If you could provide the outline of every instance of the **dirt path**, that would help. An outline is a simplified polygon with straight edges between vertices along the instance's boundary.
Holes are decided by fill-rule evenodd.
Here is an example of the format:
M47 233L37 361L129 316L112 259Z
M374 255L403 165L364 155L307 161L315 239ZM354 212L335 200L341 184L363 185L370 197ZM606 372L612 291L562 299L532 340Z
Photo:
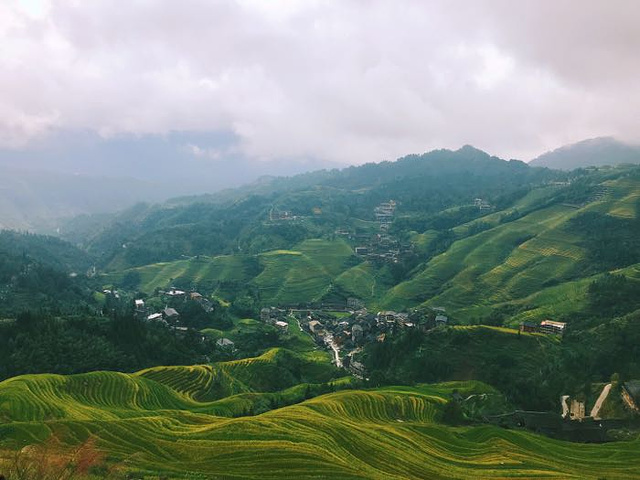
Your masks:
M609 393L611 389L612 385L610 382L609 384L605 385L600 395L594 405L591 411L590 416L594 418L598 417L600 410Z

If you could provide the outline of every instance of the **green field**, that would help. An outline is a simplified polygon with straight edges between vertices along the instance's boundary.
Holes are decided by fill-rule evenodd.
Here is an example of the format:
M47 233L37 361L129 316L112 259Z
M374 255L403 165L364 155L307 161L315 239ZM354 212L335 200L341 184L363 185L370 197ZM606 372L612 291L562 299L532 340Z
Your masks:
M570 444L524 432L489 426L448 427L440 423L443 407L455 388L464 396L494 392L490 387L473 381L411 387L389 387L372 390L344 390L303 401L304 385L292 386L274 393L262 393L259 389L274 389L273 376L293 359L277 349L258 358L208 366L153 368L131 375L107 372L69 376L37 375L19 377L0 383L0 447L5 453L38 442L53 434L66 445L78 444L91 436L97 439L97 447L108 452L113 462L122 463L130 470L181 478L370 478L384 479L443 478L636 478L640 463L640 442L598 445ZM296 404L272 409L275 397ZM264 414L250 413L257 406L264 406ZM317 379L318 372L311 369L305 374ZM310 364L302 362L303 371Z

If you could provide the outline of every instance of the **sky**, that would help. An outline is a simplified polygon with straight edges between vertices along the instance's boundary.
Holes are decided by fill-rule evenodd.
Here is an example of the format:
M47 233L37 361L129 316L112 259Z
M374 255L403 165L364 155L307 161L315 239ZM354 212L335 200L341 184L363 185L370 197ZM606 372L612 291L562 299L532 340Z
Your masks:
M588 138L611 135L627 141L640 142L640 104L640 1L634 0L334 0L126 0L3 0L0 4L0 150L22 152L51 141L72 141L73 136L93 135L106 140L160 138L196 138L180 145L181 154L206 163L232 162L238 158L281 162L307 160L344 164L391 160L406 154L471 144L499 157L528 160L550 149ZM201 138L223 139L198 144Z

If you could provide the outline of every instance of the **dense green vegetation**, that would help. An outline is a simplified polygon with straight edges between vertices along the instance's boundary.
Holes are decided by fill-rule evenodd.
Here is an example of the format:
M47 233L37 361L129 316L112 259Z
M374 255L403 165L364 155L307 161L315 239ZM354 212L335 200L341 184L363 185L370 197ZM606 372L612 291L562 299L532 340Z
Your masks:
M477 379L488 383L502 392L518 407L537 411L559 411L559 397L567 392L580 392L593 383L606 382L615 374L624 379L640 378L640 311L581 331L568 331L564 337L522 333L509 329L485 326L464 326L434 329L425 334L411 331L387 338L386 342L369 344L365 350L364 359L374 384L430 382L449 380Z
M180 335L161 325L141 322L130 315L112 318L98 317L77 317L57 318L31 313L19 314L16 321L0 323L0 379L27 373L60 373L64 374L106 369L131 371L153 365L191 364L206 361L207 355L215 357L213 342L204 341L194 330Z
M15 315L23 311L36 309L42 311L73 313L94 311L95 307L90 300L90 291L84 274L91 264L91 257L85 252L57 238L7 231L0 231L0 315Z
M183 256L233 254L240 252L252 254L279 249L287 249L307 238L315 238L332 233L338 227L357 227L355 219L374 220L373 208L381 202L394 199L403 205L404 214L416 218L408 224L418 224L423 218L451 207L471 204L477 196L501 206L525 193L531 185L558 178L566 178L566 174L543 169L532 169L517 161L506 162L471 147L465 147L457 151L440 150L421 155L409 156L396 161L337 170L316 172L224 193L168 203L162 206L139 205L115 217L96 232L89 234L78 221L68 225L64 233L67 238L79 241L100 258L101 264L112 270L177 259ZM301 221L272 223L267 221L272 208L302 217Z

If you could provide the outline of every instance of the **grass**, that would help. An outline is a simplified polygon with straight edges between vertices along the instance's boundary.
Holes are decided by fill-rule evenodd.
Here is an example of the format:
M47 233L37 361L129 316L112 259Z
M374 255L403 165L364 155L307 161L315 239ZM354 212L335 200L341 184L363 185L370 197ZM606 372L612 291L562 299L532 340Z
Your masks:
M211 401L214 366L156 368L130 375L103 372L65 377L46 375L20 377L0 383L0 447L8 451L42 440L54 432L65 444L74 445L93 435L112 459L124 462L130 470L176 478L342 478L346 479L493 478L635 478L640 464L640 442L599 445L571 444L520 431L488 426L449 427L439 423L443 407L455 388L466 395L491 392L490 388L478 382L459 382L411 387L389 387L372 390L347 390L323 395L294 405L268 410L258 415L233 417L249 405L268 401L270 393L241 393ZM256 373L243 373L276 361L281 352L276 351L260 358L228 363L217 372L243 378L242 386L256 381ZM294 397L304 391L304 386L294 386L278 394Z

